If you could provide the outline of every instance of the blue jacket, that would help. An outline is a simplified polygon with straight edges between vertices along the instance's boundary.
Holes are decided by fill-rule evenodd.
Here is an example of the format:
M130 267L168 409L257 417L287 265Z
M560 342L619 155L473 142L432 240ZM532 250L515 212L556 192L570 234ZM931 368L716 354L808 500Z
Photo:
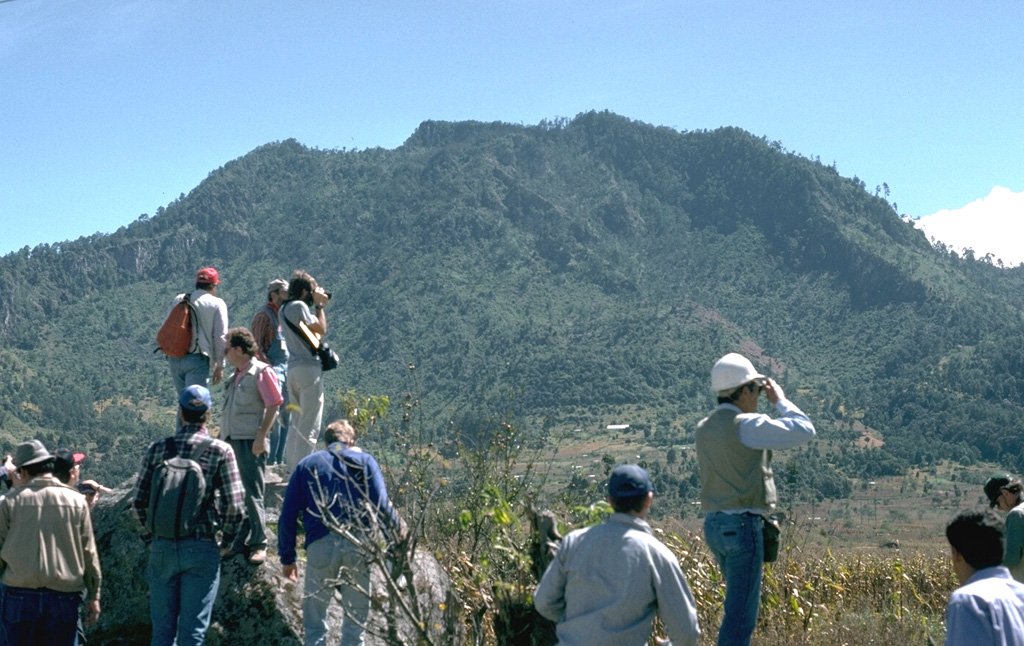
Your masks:
M286 490L279 519L278 536L278 549L282 565L295 564L298 517L302 512L306 547L328 534L330 530L322 521L318 501L330 501L328 510L340 522L369 527L375 518L384 530L399 528L399 518L389 501L381 470L376 460L369 454L356 447L349 447L342 443L334 443L325 450L314 452L300 461L291 477Z

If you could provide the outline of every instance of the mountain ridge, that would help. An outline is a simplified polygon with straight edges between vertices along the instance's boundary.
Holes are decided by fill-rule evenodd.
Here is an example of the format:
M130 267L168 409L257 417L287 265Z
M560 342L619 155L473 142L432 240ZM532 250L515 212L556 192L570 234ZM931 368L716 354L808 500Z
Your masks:
M935 453L1024 463L1024 442L1006 430L1021 413L1020 355L999 346L1022 333L1021 271L998 269L933 246L882 198L868 194L862 182L736 128L678 133L601 111L530 127L497 123L424 121L396 150L322 151L288 140L260 147L214 171L190 193L116 231L0 257L0 363L13 377L0 393L0 420L9 444L34 432L67 444L91 444L100 470L122 477L135 465L138 441L168 433L169 420L137 402L173 400L164 366L152 353L152 338L172 296L188 288L198 266L217 265L233 325L248 325L269 279L303 267L335 293L329 308L330 340L347 360L328 380L328 389L401 394L411 389L408 364L416 365L416 396L428 403L438 438L447 419L471 429L506 411L531 425L564 426L619 410L646 411L639 423L684 436L710 403L705 374L717 355L741 348L785 381L826 432L845 433L852 411L886 435L885 450L906 464ZM125 399L137 405L97 407L96 402Z

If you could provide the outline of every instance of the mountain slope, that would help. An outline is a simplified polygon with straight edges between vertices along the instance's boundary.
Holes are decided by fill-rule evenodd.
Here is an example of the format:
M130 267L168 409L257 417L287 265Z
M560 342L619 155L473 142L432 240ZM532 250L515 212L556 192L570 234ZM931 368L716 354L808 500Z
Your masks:
M687 133L647 125L606 113L588 113L568 122L527 127L504 124L424 122L398 150L320 151L289 141L264 146L214 172L190 194L116 232L11 254L0 260L0 361L12 378L0 390L0 420L10 442L35 433L68 444L93 443L99 472L131 474L142 442L168 431L174 394L151 340L173 295L188 288L196 268L209 263L220 268L232 325L247 325L263 297L267 280L304 267L335 295L329 307L330 339L344 362L328 379L328 388L401 395L412 388L408 367L415 364L416 389L439 430L448 418L469 429L508 409L525 421L556 429L623 416L648 429L685 433L711 404L706 374L717 355L739 349L777 377L828 433L842 434L854 417L882 432L897 463L949 454L1024 463L1024 446L1011 421L1021 418L1021 352L1006 341L1021 338L1021 271L1001 270L933 248L883 200L866 193L862 183L735 128Z

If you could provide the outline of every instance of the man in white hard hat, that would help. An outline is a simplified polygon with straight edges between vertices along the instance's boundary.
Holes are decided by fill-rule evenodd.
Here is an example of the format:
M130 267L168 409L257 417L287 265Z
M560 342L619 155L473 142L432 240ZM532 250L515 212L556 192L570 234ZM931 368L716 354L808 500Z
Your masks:
M786 398L782 389L775 381L760 374L746 357L731 352L717 361L711 372L711 385L718 398L717 409L697 425L695 442L701 481L701 504L705 514L704 527L705 538L721 569L726 583L724 615L717 642L719 646L748 645L756 625L764 554L764 529L767 515L774 509L777 499L771 466L772 451L804 444L815 436L815 429L806 415ZM756 412L762 390L781 415L777 419Z

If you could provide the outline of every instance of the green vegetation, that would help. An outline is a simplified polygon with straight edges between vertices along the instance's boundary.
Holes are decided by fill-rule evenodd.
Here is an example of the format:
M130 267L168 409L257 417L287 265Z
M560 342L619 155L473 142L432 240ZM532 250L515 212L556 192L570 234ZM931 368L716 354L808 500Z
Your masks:
M836 524L829 537L881 545L908 531L933 535L938 520L977 500L977 480L984 469L1024 470L1024 437L1016 427L1024 415L1024 316L1024 268L1006 269L930 242L860 181L735 128L681 132L594 112L536 125L425 122L397 150L315 150L290 140L261 147L215 171L189 194L111 234L24 249L0 258L0 441L5 451L29 436L87 451L86 475L114 485L132 478L147 443L172 431L174 393L152 340L173 295L188 289L199 266L218 266L233 325L248 323L263 299L267 280L303 267L335 294L328 309L331 345L342 355L342 367L326 375L327 392L379 392L418 421L424 464L471 466L462 451L489 445L500 422L520 430L526 451L555 456L537 482L548 501L572 511L599 499L598 485L610 463L634 459L648 465L659 493L658 523L678 519L680 533L694 530L695 469L690 445L695 424L713 406L706 375L715 358L731 350L746 353L812 416L822 438L803 449L780 453L776 465L783 503ZM489 488L465 484L436 492L445 501ZM472 482L473 475L421 470L423 477ZM504 493L480 509L522 503ZM344 412L341 397L331 397L327 418ZM402 456L401 444L381 443L381 453ZM415 365L418 383L409 387L409 365ZM483 556L465 548L475 569ZM921 507L934 509L935 518L920 519ZM898 507L910 495L919 509ZM881 488L906 490L872 497Z

